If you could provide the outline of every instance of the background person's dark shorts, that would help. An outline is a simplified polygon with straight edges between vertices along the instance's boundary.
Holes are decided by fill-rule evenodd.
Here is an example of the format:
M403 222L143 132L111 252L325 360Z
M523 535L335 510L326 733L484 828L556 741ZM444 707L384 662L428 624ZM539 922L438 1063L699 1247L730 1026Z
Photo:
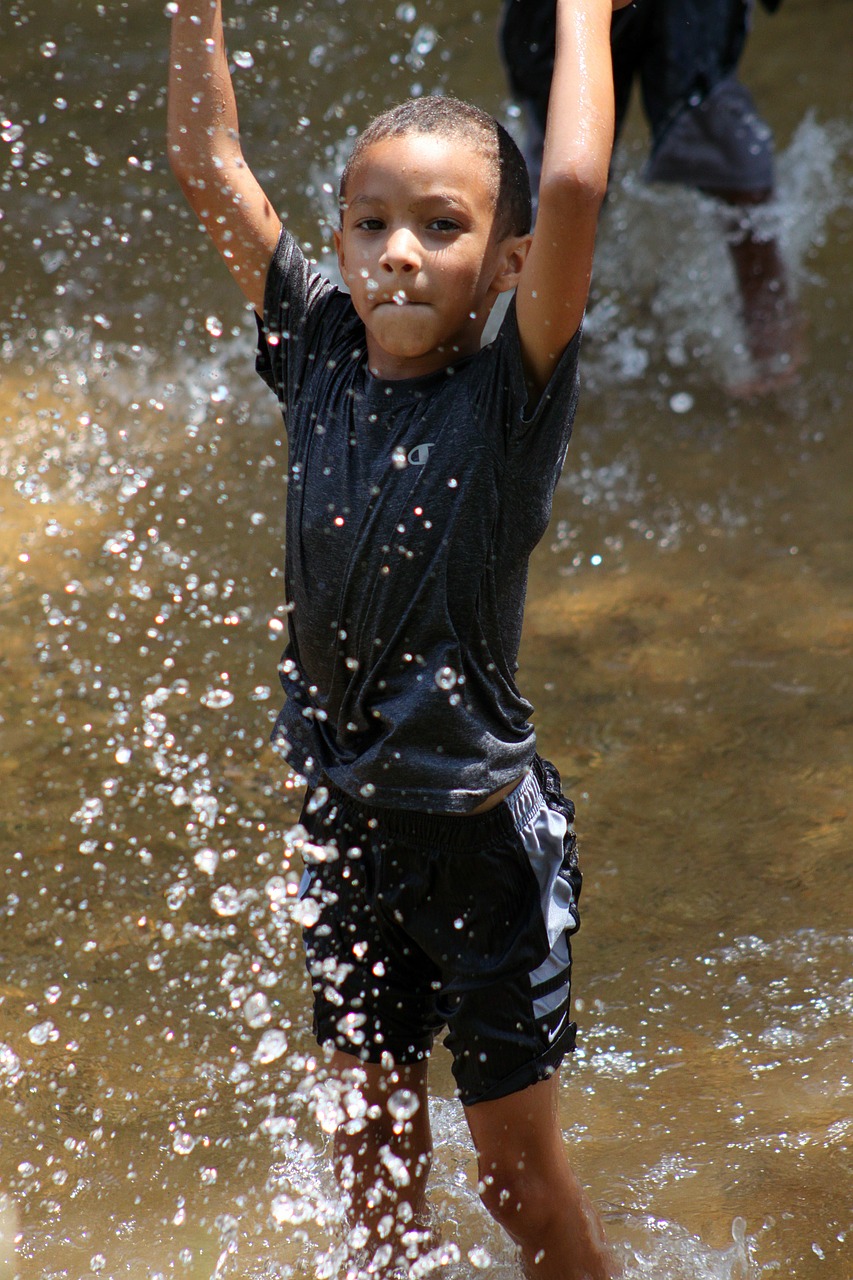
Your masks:
M300 820L309 837L304 849L306 868L300 893L307 963L314 994L314 1028L317 1039L373 1063L388 1053L396 1064L414 1063L427 1056L437 1033L445 1026L459 1095L465 1105L510 1094L550 1075L574 1043L576 1027L569 1019L571 968L570 936L579 926L577 903L581 885L573 828L574 807L563 797L555 767L537 758L533 769L500 805L481 815L460 817L381 809L354 800L330 784L307 797Z

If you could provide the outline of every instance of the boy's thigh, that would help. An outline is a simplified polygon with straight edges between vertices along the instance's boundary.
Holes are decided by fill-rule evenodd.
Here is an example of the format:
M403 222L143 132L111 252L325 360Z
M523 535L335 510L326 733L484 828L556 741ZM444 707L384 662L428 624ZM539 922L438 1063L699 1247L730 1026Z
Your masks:
M539 761L525 784L528 790L526 813L521 814L516 835L519 857L526 862L536 889L534 907L526 927L541 942L525 968L466 986L464 973L453 973L440 994L440 1007L447 1019L448 1033L445 1042L453 1056L453 1071L461 1101L467 1106L507 1096L551 1076L565 1055L574 1048L576 1028L570 1017L572 956L570 938L579 926L578 900L581 884L572 820L574 807L562 797L557 771L546 762ZM488 886L484 886L485 903L488 907Z
M303 812L301 821L309 837L305 852L306 867L299 892L306 964L311 982L314 1004L314 1032L318 1041L371 1063L379 1063L387 1053L396 1064L418 1063L427 1056L442 1022L434 1007L439 974L426 956L402 931L390 929L377 912L376 896L382 841L355 816L327 805Z
M452 1069L460 1099L466 1107L503 1098L549 1078L575 1046L577 1026L571 1019L571 947L566 935L548 956L554 967L554 978L541 981L537 970L490 987L479 988L459 996L454 1008L445 1011L448 1029L445 1042L453 1057Z

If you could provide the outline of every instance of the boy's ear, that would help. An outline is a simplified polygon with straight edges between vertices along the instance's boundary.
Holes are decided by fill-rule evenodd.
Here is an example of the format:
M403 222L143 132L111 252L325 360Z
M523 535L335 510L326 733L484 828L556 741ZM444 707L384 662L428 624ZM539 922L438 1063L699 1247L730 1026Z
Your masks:
M342 233L339 228L333 228L333 237L341 275L346 281L346 273Z
M499 263L493 281L493 287L499 292L504 292L516 287L532 242L532 234L519 237L508 237L501 243Z

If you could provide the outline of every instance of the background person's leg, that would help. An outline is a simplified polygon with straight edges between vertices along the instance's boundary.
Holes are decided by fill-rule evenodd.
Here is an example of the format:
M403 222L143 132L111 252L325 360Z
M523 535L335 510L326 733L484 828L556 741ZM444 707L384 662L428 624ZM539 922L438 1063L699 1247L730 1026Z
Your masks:
M784 387L796 381L806 353L805 324L789 284L787 270L776 236L761 227L760 207L769 203L774 193L707 191L726 206L726 241L736 278L747 345L751 360L751 374L730 389L738 395L756 395Z
M610 1280L618 1272L606 1247L602 1226L595 1209L574 1175L566 1155L558 1115L558 1074L548 1079L494 1101L479 1102L466 1108L466 1116L478 1156L481 1198L492 1215L520 1247L525 1274L532 1280Z
M352 1258L360 1258L371 1275L383 1275L404 1261L410 1262L429 1247L429 1235L426 1187L432 1156L432 1147L427 1092L427 1063L390 1067L367 1063L340 1051L334 1053L329 1074L341 1087L342 1109L347 1115L334 1134L334 1163L336 1179L345 1199L350 1227L349 1241Z
M804 357L803 324L788 281L786 266L769 216L759 209L772 201L774 189L773 140L771 130L758 113L747 88L737 80L737 68L747 39L749 7L745 0L655 0L655 31L644 52L641 80L644 107L653 138L652 153L645 171L646 179L692 186L720 200L724 208L726 241L733 265L752 373L733 390L746 394L767 391L793 381Z

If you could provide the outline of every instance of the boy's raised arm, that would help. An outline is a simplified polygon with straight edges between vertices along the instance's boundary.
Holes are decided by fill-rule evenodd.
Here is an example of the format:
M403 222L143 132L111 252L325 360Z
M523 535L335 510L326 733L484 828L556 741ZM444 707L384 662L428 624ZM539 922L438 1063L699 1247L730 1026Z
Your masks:
M580 325L587 301L598 215L605 194L614 135L614 107L610 28L613 9L624 7L628 0L558 0L555 63L549 101L536 228L517 288L517 317L528 381L537 394L542 393L559 358Z
M167 140L169 162L190 204L209 233L239 287L258 313L262 315L266 273L280 234L280 220L245 161L240 144L237 110L224 42L221 0L177 0L177 11L173 17L170 58Z

